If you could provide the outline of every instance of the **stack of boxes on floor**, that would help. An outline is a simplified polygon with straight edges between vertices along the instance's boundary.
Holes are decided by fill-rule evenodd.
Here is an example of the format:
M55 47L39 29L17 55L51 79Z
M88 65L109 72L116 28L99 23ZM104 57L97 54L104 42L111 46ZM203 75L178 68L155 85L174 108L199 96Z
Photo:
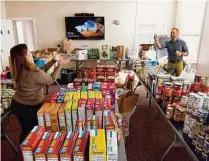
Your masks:
M156 101L161 102L164 109L166 109L166 116L167 118L176 122L184 122L183 130L184 134L188 136L188 137L192 143L196 153L199 159L205 161L209 159L208 154L209 156L209 98L208 93L209 95L209 80L205 78L198 75L195 76L194 84L187 81L182 81L180 77L178 81L171 81L170 75L158 75L156 80L151 74L149 79L152 84L152 90L155 97Z
M120 116L115 114L115 102L113 97L110 93L115 93L115 86L113 82L94 82L91 89L87 90L87 86L83 86L76 89L72 89L67 92L59 92L54 94L51 99L51 103L45 103L37 113L39 126L36 126L21 145L24 161L43 160L53 161L80 160L78 161L93 160L97 161L106 160L117 161L118 157L118 152L117 145L120 141L121 137L121 123L122 121Z

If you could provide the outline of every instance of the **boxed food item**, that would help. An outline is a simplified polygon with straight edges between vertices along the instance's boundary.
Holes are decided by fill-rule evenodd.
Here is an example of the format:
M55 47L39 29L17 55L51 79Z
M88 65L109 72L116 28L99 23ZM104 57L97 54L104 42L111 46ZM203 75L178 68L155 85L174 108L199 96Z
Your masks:
M78 103L78 119L82 121L85 121L85 116L86 116L85 112L87 99L80 99Z
M86 116L87 120L91 120L94 114L94 105L95 101L96 100L92 99L89 98L87 102L86 109Z
M60 160L63 161L73 161L73 152L74 146L78 136L78 133L74 132L73 134L73 132L69 132L68 135L67 135L62 147L60 151Z
M88 49L88 59L99 59L99 49L95 48L90 48L92 49Z
M45 114L45 122L46 128L47 130L51 130L51 117L50 116L53 109L56 105L56 103L51 103L49 107L46 109Z
M51 102L50 100L51 103L56 103L56 99L59 94L59 92L55 93L54 93L51 98Z
M91 122L92 124L91 129L97 130L95 129L101 129L102 127L102 117L101 116L97 117L94 115Z
M99 53L100 57L100 60L109 60L110 58L110 49L111 47L107 45L102 45L100 48L100 55Z
M95 116L98 117L102 117L103 111L103 103L102 99L96 99L95 106Z
M78 90L74 92L73 96L73 100L77 100L77 102L80 98L80 90Z
M44 104L37 113L38 125L41 126L45 126L45 121L44 114L47 108L49 108L50 103L44 103Z
M117 135L116 131L109 131L106 133L107 137L106 136L107 140L106 142L107 144L107 160L110 161L117 161L118 159L118 150L117 139Z
M119 59L124 59L125 57L125 47L122 45L118 46L117 45L116 52L116 58Z
M105 131L114 130L115 130L115 125L112 114L110 111L106 111L104 114L103 123L103 128L107 130Z
M88 98L96 99L95 98L95 91L93 91L89 90L88 93Z
M59 152L62 145L64 141L66 133L64 132L56 132L52 141L47 151L47 161L59 161Z
M85 131L86 131L90 132L91 128L91 120L86 120L85 122L85 126L84 127Z
M72 125L73 129L74 129L76 125L76 121L78 117L77 110L78 112L78 101L75 101L74 99L72 106Z
M106 70L106 66L104 65L97 65L96 70L98 72L105 72Z
M53 141L54 133L50 132L45 132L35 151L34 152L34 157L36 161L41 161L39 160L43 161L47 161L46 153L48 148L51 143L52 139Z
M73 131L72 116L72 112L71 114L72 109L72 105L73 101L70 101L66 103L65 110L65 116L66 120L67 132L72 131Z
M87 91L83 92L81 92L81 99L87 99L88 97L87 98L88 94L87 96Z
M64 95L58 95L56 99L56 103L60 103L64 102Z
M65 102L69 101L73 99L73 92L67 92L65 93L64 102Z
M84 124L82 120L77 120L76 125L74 132L80 133L80 132L84 131L84 127L83 124Z
M101 91L95 91L96 100L97 99L102 99L102 96Z
M66 103L62 103L58 112L59 124L59 130L62 131L66 131L66 123L65 119L66 121L65 116L65 108L67 103L65 102Z
M51 121L51 131L55 132L58 131L59 131L59 125L58 112L60 108L61 104L62 103L56 103L56 104L53 108L50 115Z
M41 139L45 132L45 128L40 126L35 126L31 131L27 137L26 138L21 145L22 154L23 158L24 161L32 161L34 160L33 156L33 152Z
M93 87L94 92L95 91L99 91L101 86L101 83L99 82L94 82Z
M106 149L105 134L105 130L103 129L100 129L96 130L91 130L90 133L90 144L89 148L90 146L89 153L89 160L93 161L96 160L102 160L106 161Z
M88 146L87 144L89 136L89 132L85 132L83 131L80 133L79 134L78 138L74 147L73 153L73 157L74 161L87 161L88 159L87 160L88 156Z
M77 50L75 51L77 56L77 60L87 60L88 58L88 53L87 55L88 51L85 49L79 49L81 50Z

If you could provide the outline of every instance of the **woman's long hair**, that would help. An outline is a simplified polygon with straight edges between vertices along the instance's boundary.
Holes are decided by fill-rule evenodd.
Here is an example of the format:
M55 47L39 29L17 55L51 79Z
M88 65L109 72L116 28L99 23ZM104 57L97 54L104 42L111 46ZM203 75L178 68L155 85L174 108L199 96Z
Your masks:
M12 69L12 76L17 86L18 86L18 85L20 78L21 74L23 71L23 69L25 69L29 71L29 70L38 71L38 69L33 63L29 62L27 58L26 57L28 50L28 48L26 44L19 44L11 48L10 52Z

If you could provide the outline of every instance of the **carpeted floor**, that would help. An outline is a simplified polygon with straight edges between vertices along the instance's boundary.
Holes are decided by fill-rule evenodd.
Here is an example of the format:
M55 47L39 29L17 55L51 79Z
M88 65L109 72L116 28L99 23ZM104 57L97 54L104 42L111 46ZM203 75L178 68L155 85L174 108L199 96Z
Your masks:
M127 161L160 161L161 157L172 141L173 134L170 127L166 122L163 116L159 114L154 117L152 116L155 112L156 108L154 107L148 107L148 101L146 97L146 94L143 88L139 86L138 92L140 93L140 97L138 103L137 108L131 119L130 124L130 134L126 140L126 145ZM7 133L10 137L17 147L19 147L19 137L21 130L21 128L16 118L13 114L9 120L4 122L7 127ZM1 161L20 161L20 153L16 154L12 149L8 143L8 142L1 138ZM175 147L171 149L171 150L165 158L165 161L191 161L191 160L184 149L179 147ZM46 102L50 100L51 94L58 90L57 86L49 88L49 94L45 98Z

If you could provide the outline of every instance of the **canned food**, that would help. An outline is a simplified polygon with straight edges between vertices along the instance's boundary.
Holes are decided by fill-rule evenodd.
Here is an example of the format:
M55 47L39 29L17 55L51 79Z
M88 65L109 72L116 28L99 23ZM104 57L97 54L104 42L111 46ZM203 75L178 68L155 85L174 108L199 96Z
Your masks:
M193 107L194 106L187 105L187 111L188 113L192 113Z
M198 109L197 122L203 122L203 124L207 122L208 118L208 111L207 111L203 109Z
M209 142L209 132L207 130L205 133L205 140Z
M182 95L188 95L191 89L191 83L187 81L185 81L183 85L182 91Z
M195 77L194 82L196 82L200 83L201 81L201 75L195 74Z
M196 146L197 135L199 134L195 133L194 134L192 141L192 145Z
M200 135L198 135L196 141L196 148L202 149L204 144L204 137Z
M189 96L188 101L188 105L192 106L193 104L194 99L196 95L195 93L190 93Z
M202 108L204 99L202 96L196 95L193 102L193 107L197 109Z
M176 97L180 97L182 93L182 83L174 83L173 91L172 95Z
M188 102L188 97L186 96L182 96L181 101L181 106L186 107Z
M174 121L179 122L181 121L181 111L177 108L174 109L173 119Z
M203 152L208 155L209 153L209 142L205 140L204 143L203 148Z
M202 149L201 149L197 147L195 149L195 153L198 157L199 159L201 157L202 153Z
M208 155L203 152L202 151L201 157L201 161L208 161Z
M184 122L185 120L186 113L186 109L185 108L181 108L179 109L181 113L181 121Z
M202 129L203 122L200 122L196 121L195 128L194 130L196 131L194 132L200 134Z
M186 134L190 133L189 132L189 127L190 129L189 124L185 124L184 122L183 132Z
M9 107L8 99L5 97L3 97L2 100L2 108L4 109L8 109Z
M189 129L188 137L192 139L194 135L194 131L196 120L193 116L192 116L190 120Z
M168 106L166 110L166 118L171 119L172 119L173 115L173 108L174 107Z
M172 97L172 99L171 103L173 104L176 103L174 104L179 104L181 101L181 97Z
M202 108L206 110L209 110L209 97L207 96L205 96L204 99Z
M171 104L171 97L163 97L162 103L162 107L165 108L170 104Z
M170 97L172 94L172 83L168 82L165 82L163 88L163 96Z
M196 82L193 83L191 88L193 88L191 90L195 92L198 92L200 88L200 83Z
M199 94L202 98L203 97L207 96L207 94L202 92L198 92L198 96Z

